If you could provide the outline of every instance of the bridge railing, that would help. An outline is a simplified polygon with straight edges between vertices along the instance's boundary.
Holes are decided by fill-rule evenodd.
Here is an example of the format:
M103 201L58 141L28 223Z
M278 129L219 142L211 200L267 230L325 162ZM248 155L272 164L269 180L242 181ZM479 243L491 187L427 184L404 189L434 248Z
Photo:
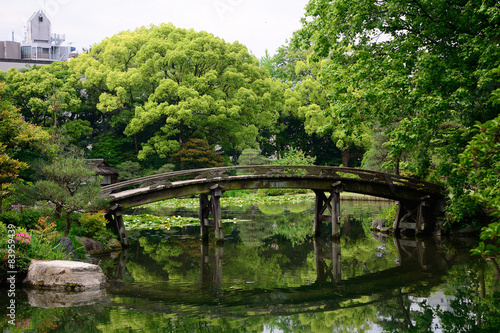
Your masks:
M348 178L361 180L368 182L399 185L419 190L436 193L442 193L443 187L440 185L412 178L368 170L343 167L313 166L297 165L290 166L270 165L251 165L249 166L237 166L184 170L153 175L120 182L111 185L103 186L103 195L107 195L129 189L141 187L146 187L153 188L159 186L167 185L180 180L210 179L249 176L275 178L309 178L339 180Z

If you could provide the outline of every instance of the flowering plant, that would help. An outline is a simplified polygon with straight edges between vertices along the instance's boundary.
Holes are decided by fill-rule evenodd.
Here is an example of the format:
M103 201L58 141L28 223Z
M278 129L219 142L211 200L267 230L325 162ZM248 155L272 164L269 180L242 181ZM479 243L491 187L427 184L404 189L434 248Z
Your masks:
M51 241L55 240L59 236L56 229L57 228L56 223L57 222L53 222L49 223L50 216L45 216L47 217L40 217L37 224L35 226L36 230L35 231L41 238L47 240L47 241Z
M21 243L22 244L30 244L31 238L31 237L28 233L20 232L22 233L17 233L14 239L16 241Z

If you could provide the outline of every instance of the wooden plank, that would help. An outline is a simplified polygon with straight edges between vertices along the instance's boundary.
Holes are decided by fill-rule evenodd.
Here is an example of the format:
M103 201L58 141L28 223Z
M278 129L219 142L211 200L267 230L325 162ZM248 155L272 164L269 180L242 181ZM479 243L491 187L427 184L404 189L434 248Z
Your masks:
M408 229L415 229L416 227L416 223L404 222L400 222L399 224L399 228Z

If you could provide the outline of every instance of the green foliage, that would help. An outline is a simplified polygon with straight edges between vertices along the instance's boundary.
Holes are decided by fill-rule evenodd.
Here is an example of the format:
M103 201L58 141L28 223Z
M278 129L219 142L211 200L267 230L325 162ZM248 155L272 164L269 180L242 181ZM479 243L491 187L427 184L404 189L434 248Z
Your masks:
M97 236L103 232L106 228L107 221L104 216L104 212L100 212L92 213L84 213L80 215L79 220L80 225L82 231L85 236L92 238Z
M34 184L36 199L41 200L46 200L53 203L58 207L66 212L66 221L65 236L67 236L71 227L71 221L70 214L75 211L82 210L91 210L95 206L101 205L100 198L101 186L95 178L95 173L88 168L86 163L82 158L74 157L60 157L55 159L52 163L45 165L42 169L42 173L46 179L38 181Z
M280 157L277 159L272 161L272 165L314 165L317 158L308 156L302 151L298 149L292 148L289 150L280 152Z
M490 242L486 245L485 242L480 242L479 246L471 250L472 255L480 255L484 258L494 259L500 257L500 221L495 223L491 223L486 227L482 227L480 236L481 240Z
M268 164L271 162L267 157L263 156L260 149L253 149L249 148L243 150L238 158L238 162L237 160L238 165L261 165Z
M1 239L5 239L5 237L7 234L7 227L5 223L4 225L4 223L0 221L0 237Z
M267 189L260 189L259 188L258 193L269 196L276 196L289 195L304 194L309 192L309 190L303 189L294 189L274 188L269 188Z
M496 4L481 1L426 3L411 1L393 1L375 2L368 0L353 2L341 0L311 0L307 6L302 30L295 34L294 44L311 48L318 63L328 57L328 62L319 73L320 81L328 87L331 108L325 112L335 129L339 128L346 133L358 136L366 126L383 129L390 139L386 144L392 161L391 166L397 171L401 162L415 175L425 178L435 169L443 170L443 166L434 163L448 164L457 156L450 153L457 149L457 140L447 140L450 123L455 123L458 131L469 128L475 121L484 122L498 116L498 108L494 105L498 91L498 73L500 48L497 42L499 25Z
M478 123L475 127L475 134L472 139L464 150L459 156L459 161L455 163L448 182L450 185L453 200L448 206L447 210L453 220L464 223L468 220L474 224L478 228L490 222L500 219L500 116L482 124Z
M2 222L6 225L7 225L11 224L15 226L19 226L20 224L20 217L18 213L11 211L7 212L4 212L0 214L0 222Z
M68 64L62 63L54 64L47 66L42 66L21 72L13 68L9 69L6 77L11 97L15 103L20 109L24 117L32 122L44 127L57 126L52 130L56 130L58 123L64 123L65 120L78 114L81 101L79 97L79 91L76 83L78 79L70 74Z
M36 224L41 216L40 212L33 210L29 210L25 209L22 213L15 212L17 211L12 211L4 212L0 214L0 221L7 225L8 224L12 224L16 226L16 227L20 227L24 228L28 230L34 229Z
M151 230L170 229L171 227L175 227L191 225L195 225L199 224L199 219L195 218L184 217L178 216L158 216L146 214L140 214L138 215L124 215L124 222L127 230ZM231 222L235 222L232 219ZM227 222L228 220L224 220Z
M62 127L63 129L63 135L68 136L70 143L77 143L88 142L87 138L92 134L93 130L90 122L86 120L77 119L75 120L70 120L66 121Z
M376 219L385 219L387 222L387 227L392 227L393 221L395 220L398 208L398 205L391 205L391 206L384 208L383 211L375 216Z
M262 131L274 128L280 97L280 83L270 78L266 70L259 67L258 60L249 54L247 48L237 42L230 44L208 33L176 28L169 23L156 26L151 26L121 33L106 39L86 53L80 55L70 66L76 77L86 77L80 82L81 88L89 92L89 98L112 128L124 133L136 142L135 148L139 149L138 157L143 160L155 155L167 159L180 148L180 144L193 137L205 138L211 146L217 144L226 152L238 151L257 145Z
M192 138L187 141L188 142L183 143L179 151L172 156L178 161L181 170L188 169L208 168L215 167L219 167L224 165L224 158L218 153L211 149L205 140Z
M136 160L136 153L134 145L134 140L123 135L117 134L111 131L102 134L93 140L92 145L92 149L89 155L89 158L104 158L106 162L113 166L116 166L127 161L132 161Z
M132 161L125 161L116 166L116 167L119 171L119 180L122 181L133 179L137 178L142 176L142 168L140 164L140 163Z
M26 122L19 110L5 97L5 82L0 82L0 209L2 205L2 199L9 194L11 189L8 184L14 182L22 171L28 168L28 164L15 158L14 153L21 148L27 148L30 144L32 148L40 148L39 144L46 142L48 138L48 134L39 127L30 123Z
M39 238L44 240L48 242L54 242L59 236L56 229L57 227L56 222L49 222L50 216L45 216L47 217L40 217L35 227L35 230L33 230L33 233L37 234Z

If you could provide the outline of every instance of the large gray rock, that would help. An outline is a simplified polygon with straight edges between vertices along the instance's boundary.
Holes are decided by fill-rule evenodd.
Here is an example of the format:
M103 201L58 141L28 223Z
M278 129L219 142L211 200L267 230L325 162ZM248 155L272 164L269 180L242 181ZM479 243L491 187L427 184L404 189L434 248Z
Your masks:
M56 290L79 291L99 290L105 288L106 284L106 278L99 266L91 264L73 261L62 261L58 260L50 261L44 261L32 260L28 272L26 279L23 281L26 285L34 288Z
M86 237L76 237L78 241L80 241L83 245L85 249L85 251L89 254L104 252L104 247L102 243L96 240Z

